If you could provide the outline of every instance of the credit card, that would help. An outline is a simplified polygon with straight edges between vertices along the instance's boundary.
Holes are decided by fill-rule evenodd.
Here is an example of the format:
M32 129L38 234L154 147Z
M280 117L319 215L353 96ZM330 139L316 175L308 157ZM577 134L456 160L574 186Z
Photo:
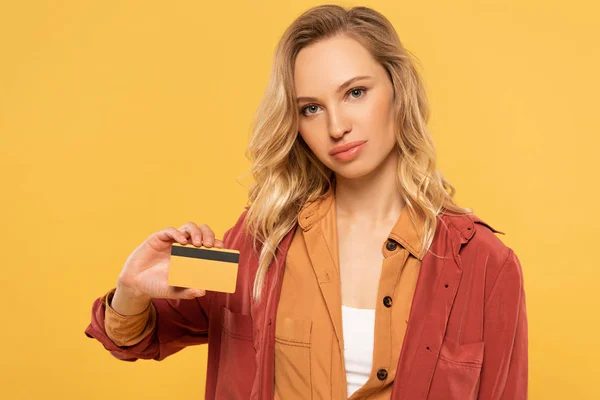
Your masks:
M239 258L239 251L230 249L197 247L193 245L182 245L178 243L173 243L171 253L168 278L168 284L172 286L177 286L189 288L196 288L206 290L229 293L235 293L237 279Z

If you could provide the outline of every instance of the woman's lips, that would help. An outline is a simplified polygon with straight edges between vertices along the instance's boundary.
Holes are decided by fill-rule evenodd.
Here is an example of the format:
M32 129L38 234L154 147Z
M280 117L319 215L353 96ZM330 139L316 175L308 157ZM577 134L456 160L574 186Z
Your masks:
M334 155L341 152L349 150L354 147L366 142L366 140L361 140L363 141L355 141L351 142L341 145L337 146L331 150L329 154Z
M330 153L335 158L341 161L349 161L357 157L361 152L364 147L365 141L355 141L357 142L352 142L345 145L334 148ZM338 151L341 149L343 151Z

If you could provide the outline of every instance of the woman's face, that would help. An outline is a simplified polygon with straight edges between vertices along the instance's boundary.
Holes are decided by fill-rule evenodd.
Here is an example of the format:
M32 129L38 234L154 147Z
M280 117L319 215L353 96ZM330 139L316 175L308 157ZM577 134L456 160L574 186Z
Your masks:
M360 178L370 173L383 163L396 146L392 84L385 70L357 40L344 36L339 36L318 42L304 48L298 53L294 69L294 81L300 116L298 129L301 136L318 159L339 176L348 179ZM341 153L335 154L338 145L363 144Z

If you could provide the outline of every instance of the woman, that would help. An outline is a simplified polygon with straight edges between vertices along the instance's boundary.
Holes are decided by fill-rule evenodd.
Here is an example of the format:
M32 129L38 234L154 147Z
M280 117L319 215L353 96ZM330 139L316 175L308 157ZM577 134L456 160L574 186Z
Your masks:
M206 398L265 399L524 399L527 395L527 325L521 268L517 256L494 235L494 229L451 200L455 190L436 169L434 145L426 126L429 111L423 86L411 59L388 20L371 8L357 7L348 10L330 4L308 10L289 26L278 45L266 94L259 109L249 150L255 182L249 192L249 205L226 235L218 241L209 227L189 222L178 229L168 228L152 235L129 256L115 288L94 303L91 323L85 334L99 340L116 357L127 361L141 358L161 360L189 345L209 343ZM166 285L171 245L175 242L238 249L241 257L236 293L229 294Z

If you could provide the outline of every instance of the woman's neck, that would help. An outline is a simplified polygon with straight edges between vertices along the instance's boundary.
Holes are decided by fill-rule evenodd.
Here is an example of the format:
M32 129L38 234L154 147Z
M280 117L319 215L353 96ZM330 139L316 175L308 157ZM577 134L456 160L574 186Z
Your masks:
M396 151L392 151L388 157L374 170L369 174L359 178L351 179L336 176L335 192L337 217L355 222L364 226L370 226L374 228L397 220L401 213L404 206L404 202L401 196L401 191L397 182L397 175L398 155Z

